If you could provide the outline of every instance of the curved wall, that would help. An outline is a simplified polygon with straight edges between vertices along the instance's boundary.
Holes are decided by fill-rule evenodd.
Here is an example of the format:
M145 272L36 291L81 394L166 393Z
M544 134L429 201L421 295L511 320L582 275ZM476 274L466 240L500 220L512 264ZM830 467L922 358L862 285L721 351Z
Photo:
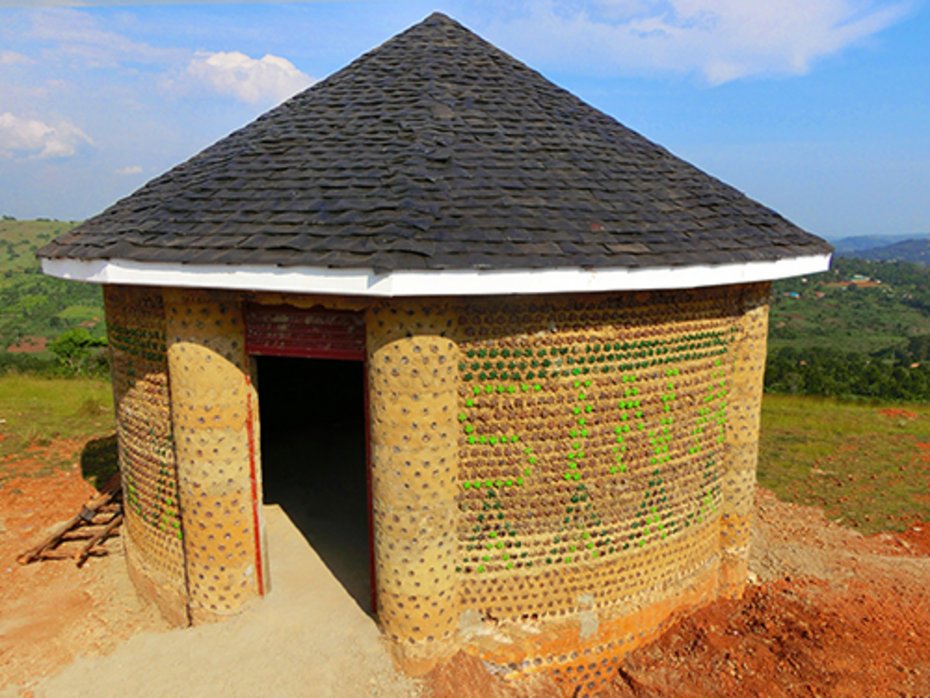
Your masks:
M462 641L505 673L550 672L569 692L601 689L624 653L656 634L676 610L740 590L745 582L749 516L751 512L765 339L766 285L681 291L482 301L464 304L458 309L459 437L457 552Z
M165 319L161 288L106 286L104 290L120 464L124 497L125 544L128 567L134 582L144 596L156 602L167 619L175 625L188 625L187 587L184 563L183 538L178 497L165 340Z
M684 291L461 299L394 299L371 301L366 310L373 526L379 621L401 667L418 674L460 649L477 655L507 676L546 672L570 694L586 695L608 683L624 653L659 633L676 611L740 591L745 583L765 349L768 283ZM129 563L138 587L179 622L218 619L263 593L257 406L244 350L243 301L339 308L345 301L338 298L108 287L107 295L127 518Z

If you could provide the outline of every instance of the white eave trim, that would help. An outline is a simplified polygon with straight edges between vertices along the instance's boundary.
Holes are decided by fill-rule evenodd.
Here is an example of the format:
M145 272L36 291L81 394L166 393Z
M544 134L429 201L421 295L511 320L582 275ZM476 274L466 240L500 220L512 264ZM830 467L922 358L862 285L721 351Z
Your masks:
M758 282L817 273L829 269L831 254L817 254L773 261L641 268L486 270L401 271L377 273L370 269L342 269L264 265L207 265L172 263L150 263L116 259L107 260L41 259L43 272L55 277L96 283L303 293L376 297L531 294L678 289Z

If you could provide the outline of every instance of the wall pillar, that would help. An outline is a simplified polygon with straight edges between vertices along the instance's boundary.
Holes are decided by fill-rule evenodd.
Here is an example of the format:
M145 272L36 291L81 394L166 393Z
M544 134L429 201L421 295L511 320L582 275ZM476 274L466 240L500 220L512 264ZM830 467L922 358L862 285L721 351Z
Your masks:
M740 595L748 579L749 548L753 515L761 408L766 355L769 283L761 283L739 288L742 295L739 306L742 312L736 321L737 331L732 348L733 375L730 385L728 405L727 452L722 490L720 595L734 597Z
M189 622L182 530L179 511L165 344L165 320L161 288L123 287L107 285L104 289L122 488L124 495L124 543L129 574L141 596L155 602L166 619L174 626L187 626Z
M371 309L366 317L370 406L370 438L376 584L379 620L401 668L416 676L429 670L436 662L452 654L458 620L455 564L456 552L456 496L458 460L457 397L457 346L449 337L456 319L447 307L427 301L393 301Z
M240 304L236 296L217 292L176 289L164 290L168 363L174 433L191 619L195 623L212 621L239 611L247 601L264 593L264 584L260 545L260 495L256 396L249 377L248 360L244 345L244 326Z

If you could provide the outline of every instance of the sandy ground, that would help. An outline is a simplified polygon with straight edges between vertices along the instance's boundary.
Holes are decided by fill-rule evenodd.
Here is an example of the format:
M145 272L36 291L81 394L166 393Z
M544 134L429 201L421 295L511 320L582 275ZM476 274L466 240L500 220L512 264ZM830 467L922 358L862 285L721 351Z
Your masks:
M270 505L267 513L272 589L268 597L225 623L184 630L168 630L153 607L140 603L127 577L119 538L106 543L112 554L77 569L71 562L47 562L20 567L15 555L56 522L72 516L91 491L75 469L46 476L18 476L0 486L0 698L39 696L418 696L552 696L552 685L510 687L488 674L481 662L461 654L419 683L400 676L394 670L374 623L333 575L280 508ZM607 695L640 698L825 696L852 697L930 696L930 524L916 522L908 533L866 537L826 520L820 510L778 502L770 492L759 489L750 568L755 581L741 599L719 601L680 619L660 639L628 656ZM8 472L28 471L29 464L15 463Z
M144 632L129 639L109 655L78 658L55 676L29 686L35 696L73 698L123 695L140 698L172 696L320 696L418 696L421 687L396 673L373 620L365 614L337 581L279 507L265 507L271 565L271 592L263 602L253 604L243 613L223 623L167 632Z

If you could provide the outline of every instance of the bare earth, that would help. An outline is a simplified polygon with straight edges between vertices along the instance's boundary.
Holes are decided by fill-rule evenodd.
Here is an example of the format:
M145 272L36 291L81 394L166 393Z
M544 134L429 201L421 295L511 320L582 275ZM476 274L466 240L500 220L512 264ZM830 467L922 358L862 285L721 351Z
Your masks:
M93 559L80 570L70 562L45 562L19 567L14 558L49 527L74 514L91 490L76 470L47 476L17 477L0 485L0 698L16 696L476 696L551 695L555 689L545 681L513 688L490 676L479 661L460 655L420 682L396 674L374 624L336 580L278 507L266 511L272 566L272 594L225 623L180 631L167 629L155 610L138 600L127 577L119 539L108 542L111 556ZM819 510L779 502L769 493L759 489L751 566L756 581L739 600L719 601L679 621L658 640L627 658L608 695L631 697L678 696L930 696L930 525L916 524L907 534L866 537L825 520ZM29 473L30 463L2 463L6 472Z

